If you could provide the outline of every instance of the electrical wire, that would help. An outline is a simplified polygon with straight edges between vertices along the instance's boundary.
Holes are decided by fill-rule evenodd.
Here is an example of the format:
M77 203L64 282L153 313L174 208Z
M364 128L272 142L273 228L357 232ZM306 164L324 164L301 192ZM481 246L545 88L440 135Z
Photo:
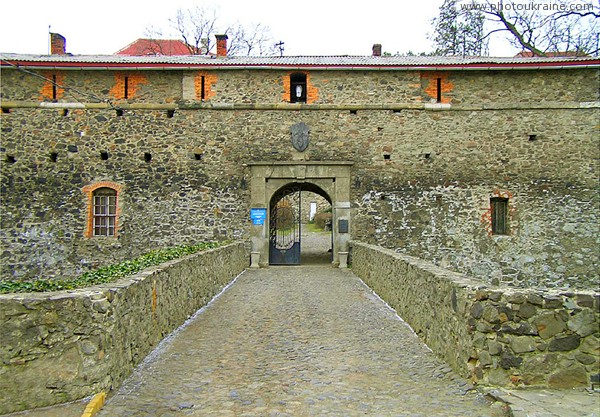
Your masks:
M95 95L95 94L83 92L74 87L58 83L53 80L38 73L25 69L20 66L0 57L0 61L24 73L41 79L48 82L52 85L62 89L69 93L72 98L76 101L81 104L85 104L76 97L73 92L81 96L90 98L100 103L107 103L112 109L117 110L122 110L119 106L114 104L110 99L103 99Z

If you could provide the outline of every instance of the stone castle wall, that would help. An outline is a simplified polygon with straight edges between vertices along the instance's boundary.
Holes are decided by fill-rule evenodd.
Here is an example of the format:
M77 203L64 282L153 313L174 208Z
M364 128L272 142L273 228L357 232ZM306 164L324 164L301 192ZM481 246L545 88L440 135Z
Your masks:
M248 266L248 255L242 242L198 253L151 268L117 282L78 290L37 294L22 294L0 295L0 390L0 414L71 401L117 387L161 340L182 324L191 315L207 303Z
M0 149L2 189L2 277L28 279L76 274L101 264L131 257L153 248L205 240L243 239L249 236L250 171L246 164L258 161L352 161L352 237L388 247L491 282L523 286L590 288L597 284L598 165L597 94L598 72L592 69L518 71L308 71L307 83L313 102L305 107L286 103L286 81L291 71L263 69L207 71L57 71L57 76L77 89L60 92L55 104L49 102L46 82L15 70L3 70L2 106L12 103L9 113L2 113L2 143ZM84 188L107 180L123 188L119 196L120 215L117 238L85 237L88 203ZM510 197L509 235L490 235L490 196ZM309 149L299 154L290 144L290 126L303 121L311 128ZM442 104L431 104L437 79L441 78ZM105 103L87 105L95 99L109 100L125 109L122 116ZM129 80L128 98L123 97L124 76Z
M352 242L352 270L403 318L435 353L441 357L459 373L477 383L511 387L517 386L559 388L585 387L598 380L600 369L600 345L598 337L598 327L600 320L600 296L592 291L566 292L486 286L463 275L440 268L430 262L359 242Z

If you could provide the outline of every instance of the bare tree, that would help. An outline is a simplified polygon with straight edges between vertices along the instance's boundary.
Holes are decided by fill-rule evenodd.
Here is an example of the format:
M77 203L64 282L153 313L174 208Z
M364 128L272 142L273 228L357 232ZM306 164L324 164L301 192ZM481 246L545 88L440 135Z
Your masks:
M228 54L233 55L242 55L249 56L256 55L260 56L267 55L275 55L278 51L274 41L270 33L270 29L260 23L254 24L246 28L242 24L238 23L227 30L230 41L228 48Z
M170 23L187 46L191 55L208 54L213 46L213 41L217 24L217 14L215 9L196 7L188 10L178 9L175 18L170 19Z
M599 29L598 19L600 15L600 0L548 0L544 2L537 2L533 0L472 0L468 2L452 0L446 0L444 4L451 3L455 6L458 14L464 18L471 16L485 16L485 29L479 38L479 42L484 42L494 35L500 33L506 33L508 41L514 46L529 53L534 56L543 56L568 52L580 55L598 55L599 43L598 33ZM447 26L434 26L436 36L449 36ZM442 9L438 20L445 16Z
M228 35L228 55L272 55L276 53L275 43L272 38L268 27L259 23L249 26L245 26L238 22L231 25L224 24L219 20L216 9L205 7L197 7L190 9L178 9L175 17L169 20L170 25L177 35L186 45L191 55L210 54L216 45L215 35L223 33ZM150 35L159 38L163 37L162 31L151 28L146 30Z

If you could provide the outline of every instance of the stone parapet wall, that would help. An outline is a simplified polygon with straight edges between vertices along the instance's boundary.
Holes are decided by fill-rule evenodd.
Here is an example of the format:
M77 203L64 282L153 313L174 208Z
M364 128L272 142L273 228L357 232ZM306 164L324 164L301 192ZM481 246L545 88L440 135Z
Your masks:
M208 302L248 266L248 257L243 243L234 243L223 247L198 253L151 268L118 282L77 290L59 292L0 295L0 393L0 414L70 401L117 387L162 339L183 323L191 315Z
M354 241L352 245L352 270L359 277L391 306L406 321L431 349L465 377L469 376L475 383L504 386L530 386L556 388L587 386L598 379L600 364L599 324L600 320L600 293L587 291L567 292L491 287L463 275L445 270L425 261L379 247Z

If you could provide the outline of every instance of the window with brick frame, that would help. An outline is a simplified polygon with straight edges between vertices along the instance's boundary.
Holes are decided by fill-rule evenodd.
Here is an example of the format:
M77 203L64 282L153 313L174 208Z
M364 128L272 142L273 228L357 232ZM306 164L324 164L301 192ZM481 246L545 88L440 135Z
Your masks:
M307 78L306 74L302 73L292 73L290 76L290 103L307 103Z
M92 197L92 236L115 236L116 228L117 206L117 191L111 188L105 187L94 190Z
M509 211L508 207L509 199L504 197L492 197L490 200L491 212L492 234L495 235L507 235L509 232L508 215Z

